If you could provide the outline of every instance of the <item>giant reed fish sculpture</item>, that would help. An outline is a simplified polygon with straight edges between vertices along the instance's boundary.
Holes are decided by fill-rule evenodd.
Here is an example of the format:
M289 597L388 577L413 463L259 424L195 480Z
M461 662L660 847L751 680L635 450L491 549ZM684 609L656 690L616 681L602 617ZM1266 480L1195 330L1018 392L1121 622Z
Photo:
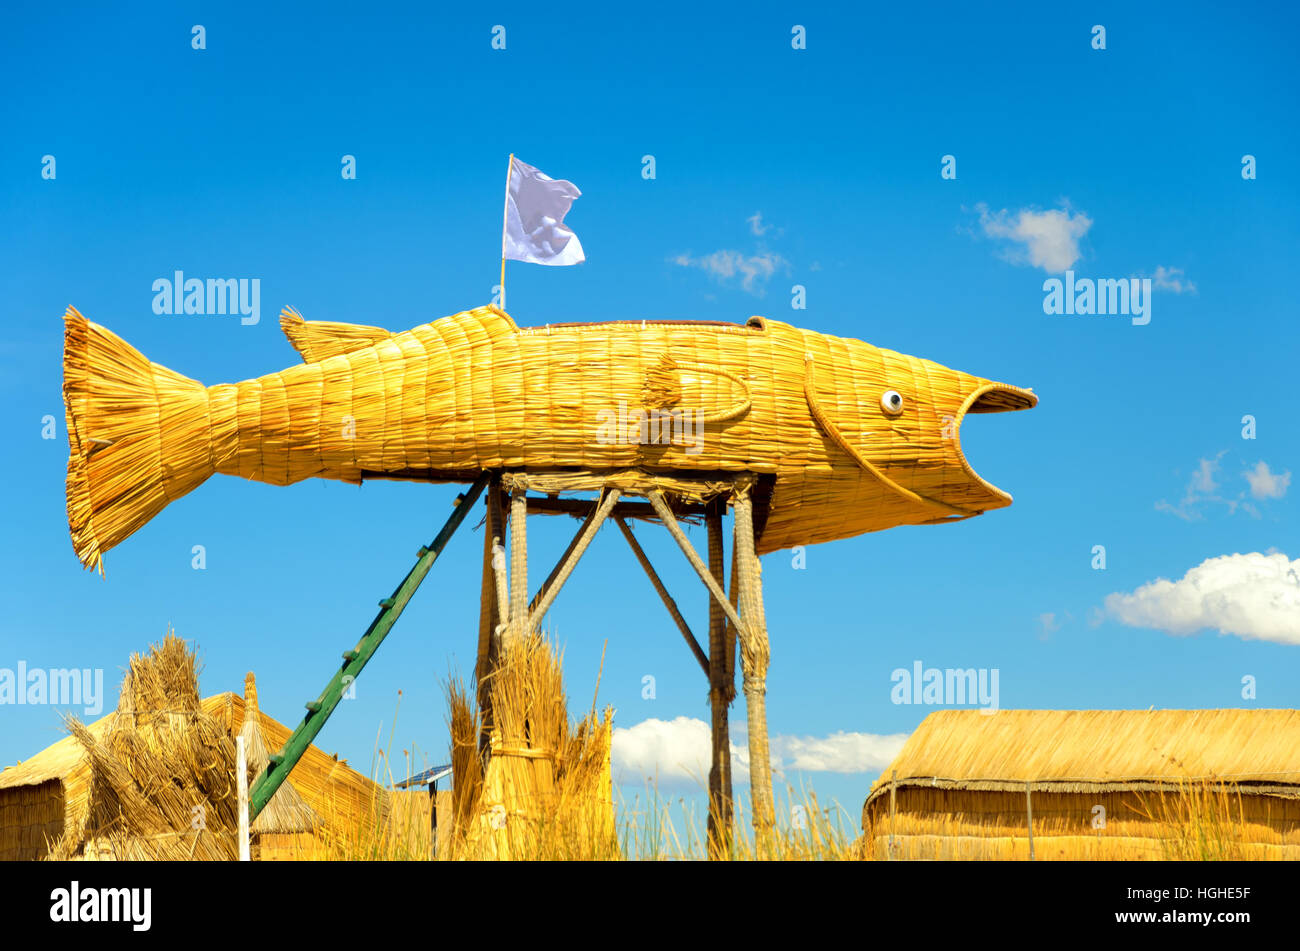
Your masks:
M204 385L150 361L116 335L69 307L65 317L64 391L69 439L67 510L74 549L83 566L102 569L102 555L216 472L284 486L313 476L358 483L369 478L467 482L489 469L625 471L722 480L741 472L767 477L770 499L757 550L767 552L896 526L958 520L1011 504L1011 496L977 476L962 453L959 432L964 415L1032 408L1038 400L1031 390L980 378L856 340L829 336L756 316L742 324L684 321L573 323L520 329L506 313L488 305L398 332L344 323L308 322L287 308L280 325L305 362L237 384Z

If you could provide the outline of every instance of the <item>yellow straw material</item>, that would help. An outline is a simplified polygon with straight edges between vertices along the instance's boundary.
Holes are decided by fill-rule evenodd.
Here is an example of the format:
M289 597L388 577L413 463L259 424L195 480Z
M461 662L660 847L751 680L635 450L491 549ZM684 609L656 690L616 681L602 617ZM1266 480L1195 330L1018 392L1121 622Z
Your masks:
M152 363L111 332L69 308L65 318L65 400L69 427L68 514L74 549L84 565L101 569L102 555L215 472L284 486L313 476L355 482L370 478L465 482L486 469L605 472L635 470L652 479L717 480L752 472L770 481L770 505L757 546L762 553L891 527L963 518L1010 504L1012 497L981 479L963 457L958 431L965 414L1030 408L1038 401L1031 391L979 378L903 354L757 317L743 324L678 321L636 321L519 328L507 314L489 305L397 333L359 325L307 322L291 309L282 314L282 328L305 362L257 379L208 387Z

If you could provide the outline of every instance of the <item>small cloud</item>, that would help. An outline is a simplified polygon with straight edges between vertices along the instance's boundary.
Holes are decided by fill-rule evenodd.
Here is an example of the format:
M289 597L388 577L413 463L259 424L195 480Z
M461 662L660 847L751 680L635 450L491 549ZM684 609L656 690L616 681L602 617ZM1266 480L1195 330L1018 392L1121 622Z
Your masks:
M1131 593L1111 593L1105 600L1106 614L1127 626L1157 629L1176 636L1185 636L1207 628L1246 639L1300 645L1300 559L1291 562L1284 553L1265 554L1256 552L1213 557L1188 571L1181 580L1171 582L1163 577L1143 585Z
M681 716L671 721L650 718L629 728L615 728L611 741L611 755L616 773L623 773L619 781L628 782L651 779L666 788L694 788L702 783L706 788L711 759L711 727L703 720Z
M1220 452L1214 460L1201 459L1189 486L1189 493L1209 494L1215 491L1218 487L1213 475L1219 466L1219 460L1225 452Z
M1250 486L1250 494L1257 499L1280 499L1285 495L1291 480L1290 470L1284 473L1272 473L1267 463L1261 460L1257 464L1253 470L1247 470L1244 475Z
M907 738L907 734L880 735L865 733L840 731L825 737L797 736L778 736L769 741L773 756L783 770L795 770L849 774L883 770L896 758Z
M1154 507L1188 521L1200 520L1207 505L1215 504L1225 506L1229 515L1240 511L1256 518L1260 517L1260 508L1248 499L1246 491L1238 491L1233 498L1220 493L1221 485L1218 477L1221 467L1221 460L1228 450L1223 450L1212 459L1202 458L1193 473L1181 501L1176 506L1161 498ZM1291 482L1291 472L1274 473L1264 461L1259 461L1253 469L1245 470L1242 474L1249 485L1250 496L1257 500L1278 499L1283 498Z
M701 257L693 257L689 254L678 254L668 260L678 266L699 268L721 283L726 283L735 278L739 278L741 286L746 292L764 297L766 284L778 270L788 270L788 262L776 253L764 251L749 255L733 250L720 250Z
M757 212L745 220L750 224L751 233L757 236L762 236L772 229L771 227L763 224L761 212Z
M1049 273L1060 273L1072 267L1081 256L1078 243L1094 222L1083 212L1071 213L1068 207L1043 211L1025 207L1013 213L1004 209L993 213L984 202L974 206L980 217L980 224L986 236L1012 242L1021 246L1006 249L1001 255L1012 264L1037 266Z
M651 778L662 788L691 789L706 787L711 760L711 727L701 719L680 716L671 721L650 718L629 728L614 729L611 753L617 782L627 783ZM787 769L815 772L858 773L882 770L897 756L908 734L881 735L840 731L825 737L777 735L768 738L772 770L779 778ZM749 781L749 758L745 732L739 723L730 742L734 777L739 782Z
M1158 265L1152 277L1154 288L1168 291L1175 294L1191 293L1195 294L1197 289L1195 284L1187 280L1183 270L1179 268L1168 268Z
M1205 504L1215 503L1227 505L1230 513L1235 512L1239 501L1224 498L1218 495L1217 490L1221 487L1215 477L1221 466L1220 461L1228 450L1222 450L1213 459L1205 458L1200 459L1190 479L1181 501L1176 506L1161 498L1155 505L1156 510L1167 512L1187 521L1196 521L1204 517L1201 509Z

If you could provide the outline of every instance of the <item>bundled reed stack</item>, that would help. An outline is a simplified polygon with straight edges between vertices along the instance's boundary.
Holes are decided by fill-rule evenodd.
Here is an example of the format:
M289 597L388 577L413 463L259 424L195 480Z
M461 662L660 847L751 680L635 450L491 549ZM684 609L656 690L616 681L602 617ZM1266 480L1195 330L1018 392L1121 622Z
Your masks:
M521 643L504 649L487 685L492 699L490 713L483 719L461 685L453 683L449 692L453 767L455 771L453 857L477 859L591 859L616 857L618 850L613 813L610 756L612 708L599 717L594 709L576 725L569 720L562 681L560 656L541 634L533 633ZM479 738L485 732L490 737L485 751L479 752Z
M311 834L321 825L321 819L302 797L291 781L286 780L263 808L250 828L254 859L299 858L313 851L314 838ZM249 786L265 770L269 761L269 752L261 724L255 677L250 671L245 677L244 698L244 716L240 731L244 743Z
M182 640L170 632L145 655L133 654L123 681L119 704L108 729L98 736L73 717L68 728L84 750L89 767L88 806L82 823L66 828L48 856L54 859L87 858L182 860L234 860L237 856L237 803L234 779L235 746L222 721L201 709L195 657Z

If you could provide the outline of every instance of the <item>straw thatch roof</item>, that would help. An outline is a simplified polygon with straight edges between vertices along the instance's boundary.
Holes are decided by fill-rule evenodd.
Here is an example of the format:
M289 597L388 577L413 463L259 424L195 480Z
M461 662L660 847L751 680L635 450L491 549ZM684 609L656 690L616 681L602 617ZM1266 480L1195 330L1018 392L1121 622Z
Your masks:
M250 828L251 834L289 834L312 831L321 824L320 818L305 801L290 779L284 782L258 815ZM245 679L244 714L239 734L244 740L249 787L267 767L270 755L260 719L254 672L248 672Z
M388 796L385 789L338 758L313 745L308 747L289 777L295 791L320 821L315 831L349 834L358 827L386 820L388 813ZM246 702L238 693L224 692L204 699L201 706L205 711L224 720L232 734L241 729L246 717ZM293 730L258 709L256 715L268 749L281 749Z
M1241 791L1300 799L1300 710L1213 709L1209 710L1003 710L989 716L978 710L946 710L930 714L910 737L897 757L873 786L865 806L888 794L895 775L898 789L910 786L987 791L1022 791L1028 781L1035 790L1047 792L1105 792L1118 789L1171 790L1190 780L1209 779L1237 784Z

